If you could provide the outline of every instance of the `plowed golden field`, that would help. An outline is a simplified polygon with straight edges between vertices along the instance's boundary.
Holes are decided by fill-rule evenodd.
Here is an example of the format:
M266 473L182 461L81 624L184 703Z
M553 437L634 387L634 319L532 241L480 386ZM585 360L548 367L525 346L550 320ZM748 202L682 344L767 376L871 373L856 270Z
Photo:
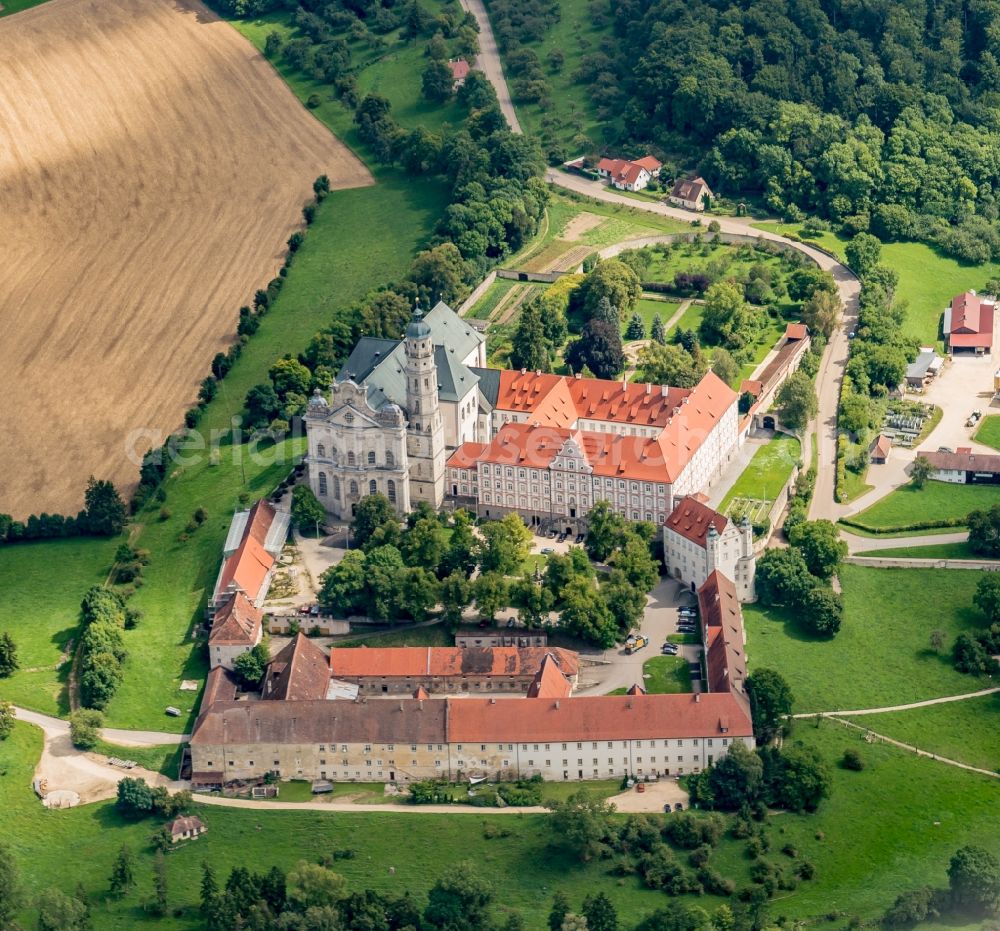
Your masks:
M179 426L215 353L232 341L239 306L277 272L316 175L327 173L335 189L373 183L364 166L304 109L264 59L238 33L194 0L55 0L0 21L0 510L21 517L36 511L76 513L88 474L132 484L138 472L126 455L126 440L139 429L172 430Z

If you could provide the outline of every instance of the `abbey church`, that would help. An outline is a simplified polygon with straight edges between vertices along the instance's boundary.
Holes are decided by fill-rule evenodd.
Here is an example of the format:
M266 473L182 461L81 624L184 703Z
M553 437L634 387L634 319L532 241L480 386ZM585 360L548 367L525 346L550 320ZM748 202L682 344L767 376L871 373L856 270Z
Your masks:
M706 490L716 480L739 447L738 395L710 371L692 389L486 367L486 338L442 302L424 315L417 306L402 340L361 338L335 379L328 397L317 391L309 403L307 417L309 485L333 518L349 520L362 497L381 492L404 515L420 500L439 508L448 501L493 519L515 510L531 526L576 532L585 528L587 513L596 501L605 500L624 517L664 525L679 500Z

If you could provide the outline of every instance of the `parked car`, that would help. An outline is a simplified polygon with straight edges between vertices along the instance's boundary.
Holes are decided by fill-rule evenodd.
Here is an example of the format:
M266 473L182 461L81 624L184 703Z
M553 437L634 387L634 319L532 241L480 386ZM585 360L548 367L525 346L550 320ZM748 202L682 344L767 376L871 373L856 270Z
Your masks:
M542 555L551 555L554 551L552 547L543 547L540 551Z
M697 609L690 607L685 607L681 606L678 610L679 615L687 617L697 617L698 613Z
M586 533L578 533L575 539L575 543L579 545L585 541L586 537Z
M679 649L674 643L667 642L662 645L661 652L666 655L678 655Z
M562 543L567 539L567 535L564 531L558 535L557 542Z

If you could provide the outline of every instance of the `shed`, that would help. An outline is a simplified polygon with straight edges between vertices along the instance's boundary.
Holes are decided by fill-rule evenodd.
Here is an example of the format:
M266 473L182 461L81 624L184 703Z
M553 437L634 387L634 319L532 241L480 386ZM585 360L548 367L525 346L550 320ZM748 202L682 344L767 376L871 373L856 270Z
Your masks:
M870 460L872 464L885 464L888 458L892 444L891 438L884 434L880 434L873 442L870 448Z

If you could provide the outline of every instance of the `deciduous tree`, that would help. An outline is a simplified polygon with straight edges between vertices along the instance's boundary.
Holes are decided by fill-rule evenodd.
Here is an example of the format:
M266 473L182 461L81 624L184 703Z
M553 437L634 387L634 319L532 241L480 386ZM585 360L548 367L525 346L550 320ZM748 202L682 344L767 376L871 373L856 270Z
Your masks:
M783 424L794 430L802 430L819 409L814 383L804 372L798 371L787 378L780 388L776 399L779 413Z
M794 700L791 690L783 676L774 669L762 668L756 670L747 677L746 686L750 701L755 733L759 741L769 741L781 728L785 719L791 712Z
M810 572L819 578L828 579L836 572L841 562L848 552L847 543L840 538L839 530L831 521L823 519L812 521L804 521L795 525L789 535L789 542L800 551Z

